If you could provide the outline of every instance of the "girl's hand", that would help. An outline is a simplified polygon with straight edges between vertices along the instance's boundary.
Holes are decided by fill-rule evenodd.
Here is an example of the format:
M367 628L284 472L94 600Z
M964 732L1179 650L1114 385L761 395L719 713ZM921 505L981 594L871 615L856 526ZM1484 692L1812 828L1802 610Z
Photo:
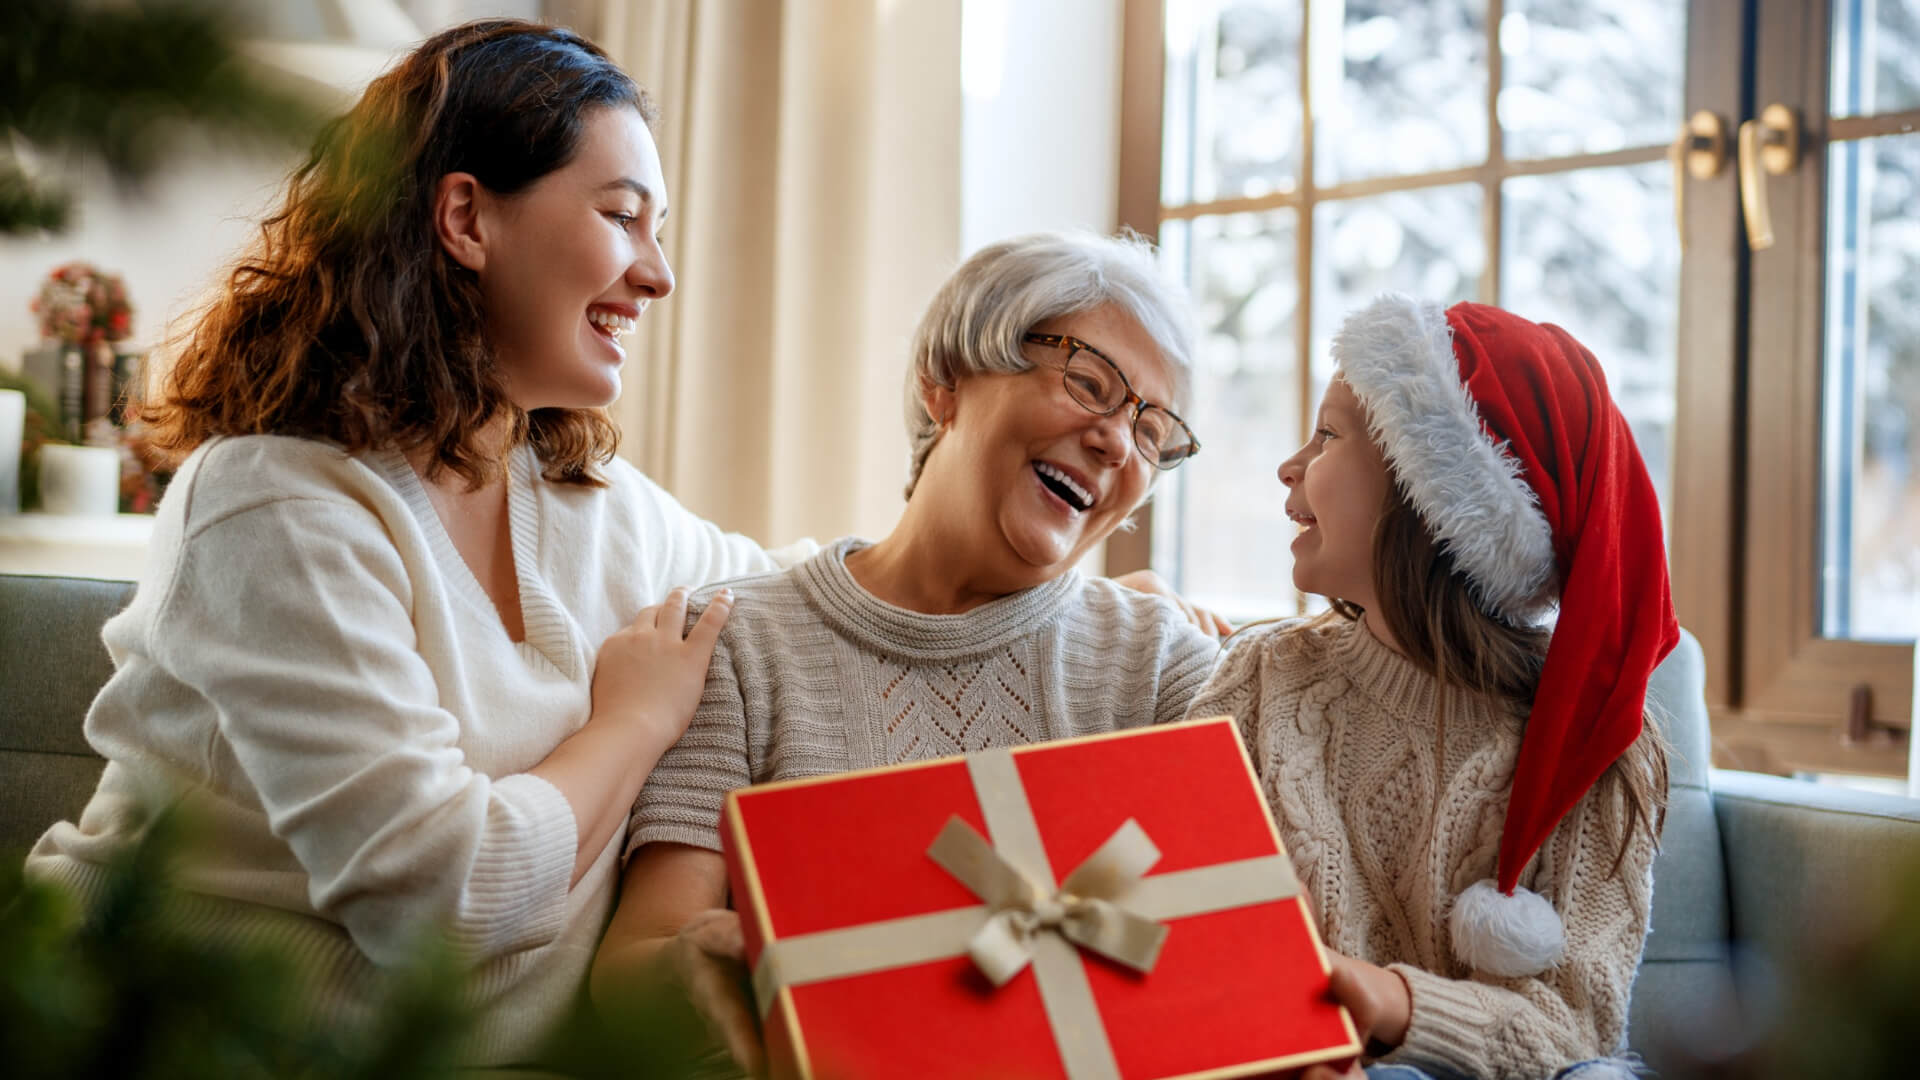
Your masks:
M1116 576L1111 580L1134 590L1168 598L1179 608L1189 621L1209 637L1216 640L1225 638L1233 632L1231 624L1224 618L1208 610L1189 603L1176 592L1156 573L1150 570L1140 570Z
M683 635L690 589L675 588L663 603L644 609L632 624L614 633L601 646L596 662L592 686L592 716L623 724L636 724L658 737L662 750L682 735L701 699L715 643L730 614L733 598L729 589L716 594L693 628Z
M1403 1043L1410 1022L1411 992L1405 980L1390 970L1348 957L1329 949L1327 953L1331 964L1330 998L1348 1010L1358 1033L1369 1054L1383 1053ZM1312 1066L1302 1074L1302 1080L1336 1080L1364 1075L1359 1062L1354 1061L1343 1071L1327 1065Z
M745 965L744 940L737 912L711 909L695 916L657 953L657 962L703 1020L712 1038L725 1047L735 1064L755 1076L764 1075L765 1055L755 1009L748 995L749 976Z

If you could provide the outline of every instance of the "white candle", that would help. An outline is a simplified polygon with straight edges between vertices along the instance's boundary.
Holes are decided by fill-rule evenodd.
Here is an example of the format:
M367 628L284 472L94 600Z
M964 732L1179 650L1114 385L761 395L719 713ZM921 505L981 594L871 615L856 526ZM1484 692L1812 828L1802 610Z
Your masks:
M0 515L13 514L19 510L19 479L22 447L24 436L25 396L21 391L0 389Z
M118 512L121 470L120 454L118 448L48 444L39 450L41 508L48 514L111 516Z

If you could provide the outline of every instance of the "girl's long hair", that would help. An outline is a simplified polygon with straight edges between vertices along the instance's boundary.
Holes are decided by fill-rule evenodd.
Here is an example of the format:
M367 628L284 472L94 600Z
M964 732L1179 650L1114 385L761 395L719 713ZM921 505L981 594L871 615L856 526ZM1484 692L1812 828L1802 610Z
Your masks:
M431 220L437 184L449 172L468 172L497 195L516 195L575 157L590 109L632 106L652 125L658 117L648 96L596 46L567 30L506 18L471 22L435 35L370 85L353 109L324 127L305 162L289 178L281 206L263 222L257 242L233 265L217 295L186 326L157 399L141 411L156 449L177 460L211 437L274 433L329 440L352 452L369 448L430 449L429 477L449 469L475 487L499 474L500 460L479 442L483 428L505 415L515 441L531 442L550 480L599 486L595 467L611 459L618 433L602 409L544 409L524 414L511 403L484 328L483 300L474 275L447 256Z
M1388 486L1385 510L1374 532L1372 577L1379 608L1366 612L1370 621L1391 635L1411 662L1434 677L1438 684L1443 726L1449 691L1457 689L1485 700L1512 705L1523 713L1531 707L1550 639L1550 631L1541 627L1515 626L1483 612L1473 601L1465 577L1457 570L1450 555L1433 537L1395 481ZM1615 865L1617 870L1635 829L1644 826L1657 841L1664 819L1669 779L1666 746L1652 718L1645 718L1642 733L1602 776L1598 784L1623 787L1630 818ZM1351 620L1359 617L1362 609L1346 600L1333 600L1334 611Z

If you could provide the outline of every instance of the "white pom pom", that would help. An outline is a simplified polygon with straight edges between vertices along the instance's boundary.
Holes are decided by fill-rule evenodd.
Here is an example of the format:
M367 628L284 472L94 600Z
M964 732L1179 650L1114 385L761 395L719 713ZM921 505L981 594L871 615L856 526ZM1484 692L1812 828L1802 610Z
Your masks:
M1521 977L1539 974L1554 965L1561 957L1565 945L1564 928L1552 905L1537 893L1517 888L1511 897L1500 893L1494 879L1484 879L1470 886L1456 898L1449 922L1455 957L1474 970L1502 977Z

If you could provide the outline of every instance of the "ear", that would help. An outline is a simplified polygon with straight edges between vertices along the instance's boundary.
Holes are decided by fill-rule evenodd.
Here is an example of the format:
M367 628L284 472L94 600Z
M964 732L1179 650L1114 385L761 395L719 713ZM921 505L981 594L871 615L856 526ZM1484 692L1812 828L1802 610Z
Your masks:
M486 190L471 173L453 172L442 177L436 187L433 208L433 222L437 238L443 248L456 263L476 273L483 269L486 261L486 243L481 218L482 203Z
M955 394L953 388L945 387L930 381L923 381L922 386L923 403L929 415L940 429L946 428L952 421L955 409Z

